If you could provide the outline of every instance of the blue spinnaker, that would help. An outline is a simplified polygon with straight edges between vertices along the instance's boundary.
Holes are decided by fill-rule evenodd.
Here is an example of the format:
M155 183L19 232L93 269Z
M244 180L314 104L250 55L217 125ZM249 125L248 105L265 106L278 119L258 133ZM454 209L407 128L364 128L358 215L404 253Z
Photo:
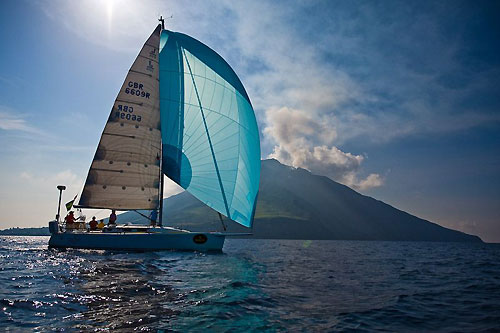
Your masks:
M248 96L240 80L225 60L214 51L202 43L184 34L163 30L160 43L160 104L163 150L163 172L171 179L207 205L242 225L251 227L258 190L260 175L260 145L258 128L254 112Z

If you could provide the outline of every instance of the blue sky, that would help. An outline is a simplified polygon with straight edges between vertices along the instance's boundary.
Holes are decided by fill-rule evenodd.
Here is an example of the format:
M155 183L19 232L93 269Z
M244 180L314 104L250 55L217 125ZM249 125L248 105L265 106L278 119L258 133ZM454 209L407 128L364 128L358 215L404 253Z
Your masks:
M404 210L442 225L478 235L487 241L500 241L500 43L499 2L423 1L416 2L330 1L292 1L288 2L256 1L192 1L185 3L166 1L3 1L0 13L0 85L0 227L45 225L55 214L57 195L55 186L62 182L69 186L65 199L70 200L81 187L112 104L128 69L144 41L154 28L158 14L174 17L166 21L168 28L189 34L215 49L230 63L243 82L254 105L261 133L262 157L275 157L284 163L325 175ZM174 185L168 183L167 194L179 191Z

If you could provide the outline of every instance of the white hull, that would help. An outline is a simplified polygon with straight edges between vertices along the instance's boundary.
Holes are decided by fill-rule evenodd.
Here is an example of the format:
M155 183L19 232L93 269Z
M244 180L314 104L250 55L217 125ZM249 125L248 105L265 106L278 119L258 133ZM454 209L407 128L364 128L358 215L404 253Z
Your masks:
M99 231L95 232L65 232L53 233L49 241L49 248L60 248L64 249L69 248L84 249L107 250L140 251L178 250L183 251L200 251L204 252L211 251L222 251L225 239L225 235L220 233L210 233L182 231L174 229L155 228L142 232L103 232Z

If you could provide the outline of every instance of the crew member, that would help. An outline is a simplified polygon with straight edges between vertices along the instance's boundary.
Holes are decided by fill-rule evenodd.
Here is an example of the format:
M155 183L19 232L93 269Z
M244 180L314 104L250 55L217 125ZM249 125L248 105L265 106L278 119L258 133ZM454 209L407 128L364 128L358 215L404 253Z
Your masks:
M101 230L105 227L104 221L102 218L97 226L98 229Z
M89 223L90 231L94 231L97 230L98 221L97 223L96 218L97 217L93 216L91 221Z
M157 218L158 213L156 209L154 210L152 210L150 214L150 222L151 226L155 227L156 226Z
M65 218L66 225L67 224L71 224L75 222L74 212L72 211L71 210Z
M115 210L113 209L111 213L109 218L109 222L108 225L115 225L116 223L117 218Z

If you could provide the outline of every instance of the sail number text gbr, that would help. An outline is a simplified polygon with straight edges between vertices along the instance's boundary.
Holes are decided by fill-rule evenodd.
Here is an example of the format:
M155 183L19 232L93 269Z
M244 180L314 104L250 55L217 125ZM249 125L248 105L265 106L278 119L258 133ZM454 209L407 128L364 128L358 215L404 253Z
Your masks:
M115 118L119 119L123 119L135 121L140 122L141 120L141 116L138 116L134 114L133 115L134 109L132 106L127 105L119 104L115 113ZM144 85L141 83L129 81L124 93L148 99L150 98L150 93L144 91Z
M125 93L128 94L137 96L142 97L148 99L150 98L150 93L144 91L143 89L144 85L141 83L130 81L128 82L128 86L125 90Z
M141 120L141 116L138 116L134 114L133 115L134 109L132 106L129 106L120 104L118 105L117 106L117 110L115 113L115 118L119 119L123 119L135 121L140 122Z

